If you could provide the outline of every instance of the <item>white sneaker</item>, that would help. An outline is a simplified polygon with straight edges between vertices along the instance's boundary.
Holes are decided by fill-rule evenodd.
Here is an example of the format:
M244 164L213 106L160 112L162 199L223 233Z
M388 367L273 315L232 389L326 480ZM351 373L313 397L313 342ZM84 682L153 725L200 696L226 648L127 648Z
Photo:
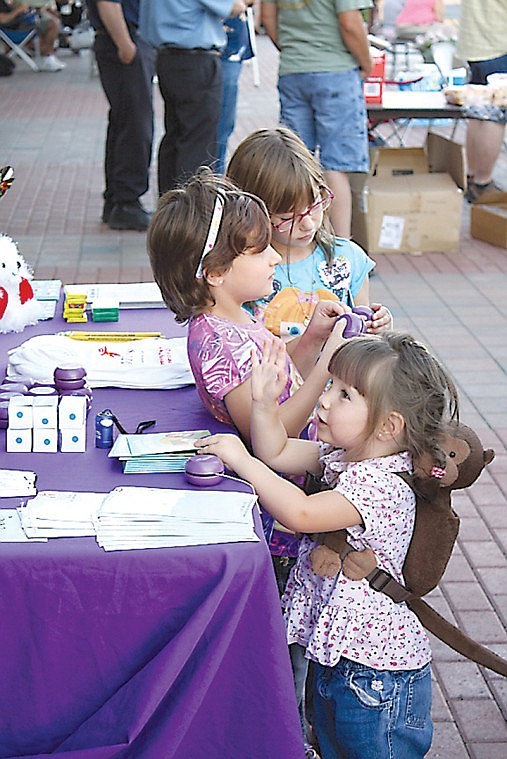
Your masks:
M66 64L61 61L54 55L39 57L38 64L40 71L47 72L56 72L61 70L65 68Z

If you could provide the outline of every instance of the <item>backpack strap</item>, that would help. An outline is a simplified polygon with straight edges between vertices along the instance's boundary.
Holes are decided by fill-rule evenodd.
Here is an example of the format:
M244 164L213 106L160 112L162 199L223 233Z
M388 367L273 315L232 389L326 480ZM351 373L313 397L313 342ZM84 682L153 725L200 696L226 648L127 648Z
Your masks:
M507 678L507 661L472 639L443 617L421 598L408 590L384 569L377 567L365 576L371 588L388 596L396 603L406 602L408 606L416 615L423 626L430 632L450 647L470 660ZM339 534L346 531L337 531L333 533L321 533L310 536L318 543L325 543L330 548L340 554L342 560L354 549L348 544L343 545L343 540L338 539ZM305 484L305 493L310 494L331 488L313 475L308 475Z

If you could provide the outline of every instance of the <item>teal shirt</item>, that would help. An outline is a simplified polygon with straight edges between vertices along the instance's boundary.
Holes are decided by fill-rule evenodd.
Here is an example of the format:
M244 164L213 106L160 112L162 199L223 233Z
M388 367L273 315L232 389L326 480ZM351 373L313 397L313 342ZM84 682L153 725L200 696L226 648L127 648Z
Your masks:
M279 71L279 75L295 73L340 72L357 68L357 61L346 48L340 33L337 14L349 10L361 10L370 8L372 4L371 0L263 0L277 4L278 11L278 42L281 49Z

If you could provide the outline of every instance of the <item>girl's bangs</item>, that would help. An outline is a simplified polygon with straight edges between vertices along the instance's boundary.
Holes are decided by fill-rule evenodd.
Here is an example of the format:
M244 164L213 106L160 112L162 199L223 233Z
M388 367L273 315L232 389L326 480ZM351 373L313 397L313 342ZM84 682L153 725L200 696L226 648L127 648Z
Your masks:
M339 347L332 357L329 363L329 370L332 375L338 377L348 385L355 388L363 397L371 397L378 367L392 356L390 349L386 350L386 346L380 339L370 336L359 336Z
M227 237L227 244L236 255L243 253L248 248L252 248L256 253L264 250L271 241L271 226L264 206L259 203L256 198L241 194L234 202L228 217L228 224L223 224L229 228L225 230Z

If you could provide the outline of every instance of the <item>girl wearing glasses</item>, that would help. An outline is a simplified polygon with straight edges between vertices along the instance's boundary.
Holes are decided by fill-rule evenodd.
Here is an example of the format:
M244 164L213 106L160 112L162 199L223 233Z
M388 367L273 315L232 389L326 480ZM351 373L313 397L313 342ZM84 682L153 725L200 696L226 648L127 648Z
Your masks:
M289 342L296 339L305 331L317 303L322 299L338 300L348 307L363 305L372 307L374 314L367 326L367 332L378 333L392 328L392 316L386 307L370 303L368 274L376 265L359 246L350 240L334 236L326 213L334 196L325 184L322 170L318 162L299 138L289 128L279 127L274 129L263 129L255 131L241 142L232 156L227 169L227 175L237 186L262 198L268 208L272 231L271 243L282 259L276 267L272 294L256 301L253 313L264 320L265 324L272 333ZM300 363L298 340L288 349L303 374L305 365Z
M265 205L259 198L236 188L230 181L203 168L187 185L163 194L148 229L147 245L154 276L166 303L180 322L188 322L188 354L199 394L205 405L219 421L235 425L244 440L249 440L251 400L250 381L252 348L257 348L260 356L265 339L271 336L264 325L243 308L245 303L268 297L272 291L274 274L281 257L270 244L271 226ZM320 355L304 382L289 359L288 368L289 381L279 400L283 402L282 419L291 435L297 436L305 426L319 395L329 379L327 364L341 333L336 329L337 339L329 338L337 317L347 310L338 302L322 301L316 310L304 337L308 350Z

